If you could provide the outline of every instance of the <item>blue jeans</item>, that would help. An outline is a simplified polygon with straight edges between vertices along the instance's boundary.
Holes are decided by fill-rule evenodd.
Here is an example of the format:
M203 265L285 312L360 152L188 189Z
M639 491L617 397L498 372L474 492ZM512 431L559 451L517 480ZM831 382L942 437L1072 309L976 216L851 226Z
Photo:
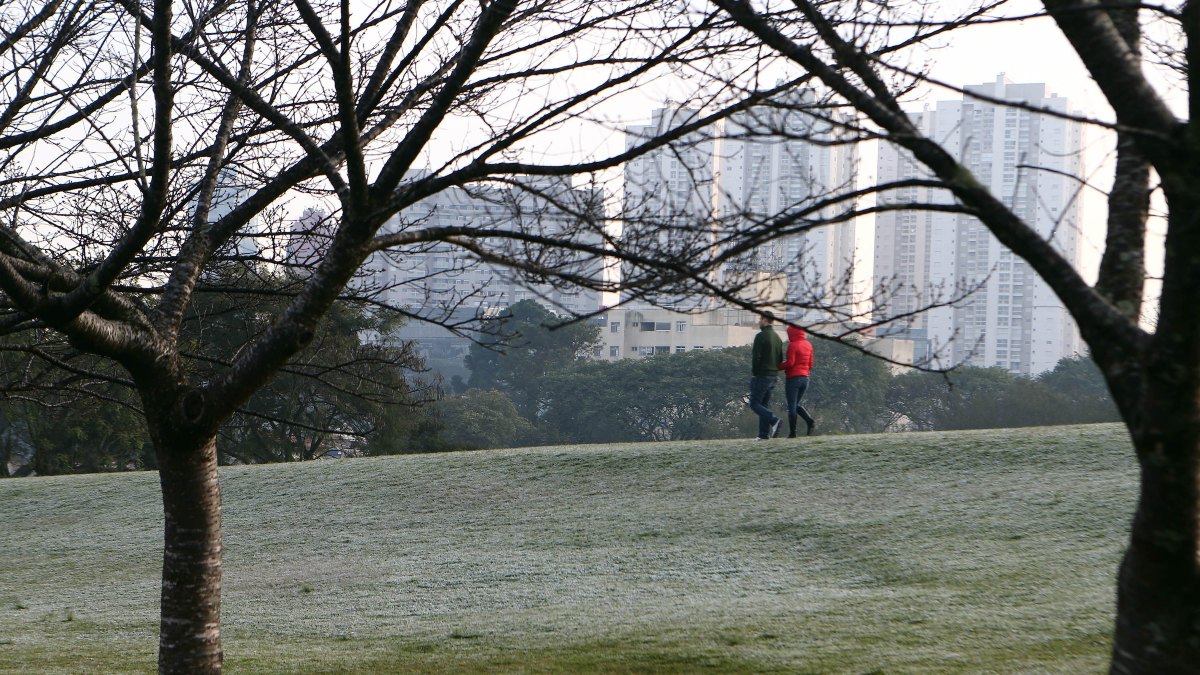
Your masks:
M814 421L810 414L800 403L807 389L809 382L809 376L786 377L785 384L786 410L789 417L790 430L793 435L796 431L795 424L797 415L805 420L806 424L812 426Z
M767 407L770 401L771 395L777 380L776 376L752 376L750 383L750 392L748 405L759 417L759 438L770 438L770 427L779 418Z

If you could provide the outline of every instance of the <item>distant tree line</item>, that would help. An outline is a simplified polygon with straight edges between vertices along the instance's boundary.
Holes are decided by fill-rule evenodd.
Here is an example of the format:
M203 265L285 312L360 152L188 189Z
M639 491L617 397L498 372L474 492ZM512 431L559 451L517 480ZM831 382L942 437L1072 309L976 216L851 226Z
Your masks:
M599 342L599 328L585 323L565 323L540 305L527 301L514 305L509 313L490 322L482 340L472 346L466 363L471 372L469 380L423 411L428 420L394 450L415 452L503 447L557 443L597 443L751 437L758 422L745 405L750 347L666 354L611 362L585 358ZM923 431L1104 422L1119 419L1098 368L1087 358L1066 359L1035 379L1014 375L1003 369L963 367L946 374L911 370L894 376L885 362L842 343L814 340L817 365L805 401L823 433L858 433L909 430ZM772 404L782 410L782 376Z
M361 331L389 329L379 318L345 305L334 311L314 344L325 362L340 360L353 365L326 376L292 368L260 392L222 433L219 446L223 463L255 463L309 460L329 454L385 454L480 449L531 445L737 438L754 436L757 421L745 406L749 347L667 354L612 362L584 358L599 341L599 328L586 322L566 323L538 304L526 300L487 324L466 358L470 379L453 383L436 398L415 377L422 365L409 349L360 343ZM998 368L963 367L947 374L910 370L895 376L884 362L845 344L814 340L817 364L805 401L823 433L861 433L908 430L925 431L1118 421L1117 413L1098 369L1086 358L1067 359L1037 378L1020 377ZM122 387L108 384L83 395L9 397L0 408L0 474L35 472L42 475L155 468L133 397ZM269 311L214 293L202 329L240 341ZM782 410L782 377L773 404Z
M221 464L300 461L344 454L369 454L379 445L391 447L430 423L419 405L434 398L431 387L422 379L423 364L410 345L393 346L362 341L362 335L390 333L399 323L399 314L343 300L334 304L305 352L250 398L220 431L217 444ZM99 360L78 354L71 364L86 375L63 386L44 377L45 365L23 352L0 350L0 369L13 375L0 400L0 477L33 473L41 475L150 469L158 468L140 411L141 402L116 371ZM290 273L271 275L232 265L208 277L183 324L195 360L221 365L220 350L233 349L267 328L303 279Z

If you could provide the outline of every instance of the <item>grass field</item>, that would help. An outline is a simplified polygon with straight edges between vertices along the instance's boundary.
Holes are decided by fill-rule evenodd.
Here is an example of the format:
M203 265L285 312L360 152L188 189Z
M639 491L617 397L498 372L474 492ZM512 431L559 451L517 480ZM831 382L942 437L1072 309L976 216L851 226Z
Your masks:
M222 468L225 543L223 623L227 673L579 672L598 673L781 672L792 673L1077 673L1102 671L1106 663L1115 574L1135 496L1135 467L1123 427L1103 425L1002 431L826 437L758 443L727 441L545 448ZM156 474L140 473L0 480L0 673L152 672L155 664L161 521Z

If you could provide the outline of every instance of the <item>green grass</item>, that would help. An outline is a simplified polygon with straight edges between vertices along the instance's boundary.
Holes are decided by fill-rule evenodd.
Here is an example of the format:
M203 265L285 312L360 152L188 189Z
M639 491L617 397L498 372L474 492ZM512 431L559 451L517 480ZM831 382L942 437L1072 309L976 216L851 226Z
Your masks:
M222 468L225 530L223 632L228 673L1074 673L1103 671L1107 657L1114 578L1135 496L1135 468L1126 433L1116 425L1003 431L827 437L758 443L727 441L547 448ZM1 480L0 494L0 673L151 672L155 663L161 524L157 475L143 473Z

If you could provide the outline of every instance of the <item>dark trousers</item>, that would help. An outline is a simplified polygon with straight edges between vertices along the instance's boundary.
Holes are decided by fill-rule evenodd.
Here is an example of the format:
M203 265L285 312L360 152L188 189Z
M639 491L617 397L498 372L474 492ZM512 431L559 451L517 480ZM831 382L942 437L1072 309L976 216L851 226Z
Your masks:
M768 438L770 434L770 427L778 418L768 407L773 389L778 378L774 376L752 376L750 383L750 393L748 403L749 407L759 416L759 438Z
M785 384L786 407L788 416L791 435L796 435L797 416L802 417L810 428L814 424L814 420L805 408L800 404L809 383L809 376L786 377Z

